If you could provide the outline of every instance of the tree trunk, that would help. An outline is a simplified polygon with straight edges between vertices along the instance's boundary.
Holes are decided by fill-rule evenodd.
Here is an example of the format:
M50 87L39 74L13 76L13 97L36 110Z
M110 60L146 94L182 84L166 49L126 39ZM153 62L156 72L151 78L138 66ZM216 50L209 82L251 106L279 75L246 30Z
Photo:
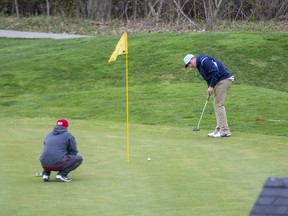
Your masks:
M209 13L208 18L206 21L205 28L205 30L206 30L210 29L220 9L221 5L223 1L224 0L215 0L215 8L213 8L213 4L209 1L210 5L207 7L209 8L208 15ZM206 0L202 0L204 1ZM211 12L210 10L211 8Z
M133 14L133 18L135 22L137 18L137 6L138 8L137 2L138 4L137 0L134 0Z
M14 0L15 8L16 14L18 18L19 16L19 11L18 0Z
M46 0L46 5L47 17L51 16L50 15L50 5L49 0Z

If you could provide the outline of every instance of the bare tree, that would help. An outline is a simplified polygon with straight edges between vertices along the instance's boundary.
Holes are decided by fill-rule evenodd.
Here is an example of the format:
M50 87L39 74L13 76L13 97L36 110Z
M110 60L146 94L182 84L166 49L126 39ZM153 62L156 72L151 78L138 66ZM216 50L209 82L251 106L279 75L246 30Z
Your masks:
M50 5L49 0L46 0L46 5L47 17L51 16L50 15Z
M16 14L18 18L19 16L19 9L18 0L14 0L15 8Z
M135 22L137 18L138 1L139 0L134 0L133 11L133 18Z
M181 7L181 3L180 0L176 1L177 0L173 0L174 4L176 5L177 11L177 24L178 26L180 15L182 14L189 22L191 24L194 26L197 26L195 22L194 22L183 12L183 8L184 8L186 4L189 0L186 0Z
M150 0L148 0L148 4L150 11L148 15L149 17L151 13L153 17L155 17L157 22L161 21L160 20L161 15L162 11L163 4L164 0L156 0L154 3ZM155 8L156 6L156 10Z
M284 0L286 1L283 1L279 9L274 18L277 19L288 19L288 0Z
M206 21L205 30L209 29L213 23L220 9L221 5L223 1L224 0L215 0L214 4L213 1L214 0L203 0L204 8L205 9ZM207 5L206 6L206 1L209 4Z
M15 0L0 0L0 13L4 15L30 16L34 16L46 14L48 16L73 16L98 20L125 19L126 21L142 19L158 23L159 21L174 23L178 26L182 20L186 20L194 27L197 25L195 20L206 20L205 28L208 29L214 24L216 19L252 20L271 20L275 19L282 20L288 20L288 0L44 0L27 0L23 1Z

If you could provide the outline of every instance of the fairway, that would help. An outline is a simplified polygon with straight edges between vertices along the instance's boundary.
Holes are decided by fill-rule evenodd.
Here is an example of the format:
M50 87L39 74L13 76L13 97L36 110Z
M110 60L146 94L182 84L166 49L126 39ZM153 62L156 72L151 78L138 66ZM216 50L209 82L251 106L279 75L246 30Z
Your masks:
M15 119L3 118L0 124L1 148L0 154L2 163L0 167L1 176L1 215L66 215L72 211L74 215L99 215L103 216L118 215L141 215L154 216L158 215L233 216L247 215L251 209L267 177L272 176L287 176L286 149L287 137L234 133L232 137L224 139L215 139L206 137L207 131L193 132L191 127L181 128L158 126L131 125L131 164L126 163L126 149L125 124L79 120L71 120L69 129L75 136L78 142L80 155L84 156L84 164L69 176L74 180L70 183L63 183L55 180L55 172L51 181L45 184L40 177L35 177L35 173L41 170L38 158L41 152L43 138L53 127L54 119Z

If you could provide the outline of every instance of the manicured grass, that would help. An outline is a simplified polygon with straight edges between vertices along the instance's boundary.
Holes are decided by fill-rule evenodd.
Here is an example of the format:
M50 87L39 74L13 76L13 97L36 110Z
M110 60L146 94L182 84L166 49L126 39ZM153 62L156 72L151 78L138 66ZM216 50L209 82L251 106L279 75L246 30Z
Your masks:
M73 211L75 215L124 215L152 215L238 216L247 215L252 207L267 177L272 176L286 176L287 172L286 164L288 127L287 103L288 99L287 50L288 42L286 33L210 33L203 33L129 35L129 100L131 156L131 164L126 163L125 98L125 56L119 56L116 62L108 65L108 60L120 36L101 36L70 40L0 39L0 136L1 178L0 203L1 215L65 215ZM207 134L215 127L215 118L212 106L212 100L209 102L201 123L201 131L193 133L192 128L196 126L206 98L206 85L196 70L184 70L182 60L184 55L189 52L196 54L207 53L220 59L236 77L228 95L226 106L232 137L223 139L208 139ZM69 129L75 136L79 144L79 152L84 158L84 164L69 176L74 180L67 184L54 181L43 183L40 178L35 177L35 173L41 171L39 160L45 135L51 130L57 118L68 118L70 125ZM280 121L255 121L257 116ZM146 161L149 156L152 160Z
M70 183L57 182L53 173L51 182L45 183L39 178L35 177L35 172L40 171L39 156L42 149L42 139L53 127L53 119L38 118L30 119L2 119L0 125L1 145L0 154L2 162L0 169L2 176L0 180L2 187L1 192L1 211L3 215L45 215L67 214L72 210L74 215L150 215L189 215L237 216L247 215L251 209L261 189L264 182L268 176L285 176L287 172L286 161L286 150L287 138L281 137L235 133L233 137L225 139L214 139L206 137L207 129L196 133L189 129L170 127L148 126L131 124L131 164L127 164L126 160L125 133L125 124L118 124L114 122L102 122L82 120L71 120L70 129L78 141L80 154L84 157L84 163L80 168L69 175L74 180ZM151 161L146 160L151 156Z
M95 91L63 92L35 95L24 95L13 97L2 98L1 117L12 116L19 118L33 118L50 117L59 118L66 117L69 119L88 119L96 121L126 122L125 95L125 87L107 87L102 87ZM132 123L137 123L149 125L166 125L184 128L191 128L196 127L206 99L205 93L207 89L205 85L196 83L192 85L186 83L178 84L167 84L132 86L129 90L129 121ZM260 134L288 136L287 124L288 116L286 105L288 100L288 94L274 90L246 86L244 85L232 85L227 98L226 108L229 122L232 132L256 133ZM213 96L207 106L201 124L201 128L209 130L213 129L215 125L215 114L213 110ZM256 121L257 117L279 120L274 122L266 121Z

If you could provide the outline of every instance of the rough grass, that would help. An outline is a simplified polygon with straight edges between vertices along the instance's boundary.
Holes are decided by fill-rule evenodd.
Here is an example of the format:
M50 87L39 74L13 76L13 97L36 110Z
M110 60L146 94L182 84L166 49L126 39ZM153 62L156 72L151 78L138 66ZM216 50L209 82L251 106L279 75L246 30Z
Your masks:
M101 35L122 34L125 30L130 34L157 33L189 32L198 31L203 31L205 22L198 20L194 21L197 25L196 27L191 25L186 20L182 20L177 24L166 22L163 19L160 23L153 20L139 20L126 22L125 20L115 20L103 22L102 21L63 17L51 17L47 18L46 16L26 17L17 18L12 16L6 17L2 16L0 20L0 29L25 31L40 32L65 33L73 34L96 35ZM221 21L219 20L213 24L211 31L223 32L221 31L230 32L240 31L257 32L288 32L288 26L287 21L263 21L259 22L241 21L233 21L227 20Z

